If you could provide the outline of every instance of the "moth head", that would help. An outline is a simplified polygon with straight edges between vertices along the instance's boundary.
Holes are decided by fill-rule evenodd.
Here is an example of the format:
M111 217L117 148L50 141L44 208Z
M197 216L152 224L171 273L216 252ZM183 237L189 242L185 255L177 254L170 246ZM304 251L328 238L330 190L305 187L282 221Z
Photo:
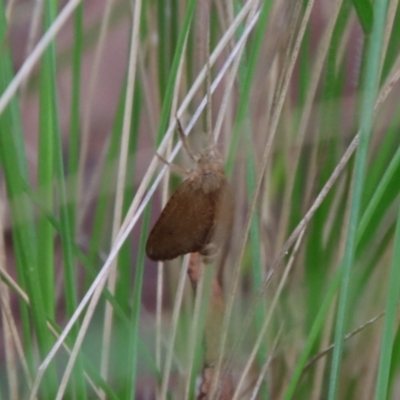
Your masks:
M214 173L224 173L223 161L219 153L215 144L213 144L206 149L205 152L200 155L197 161L198 168L202 174Z

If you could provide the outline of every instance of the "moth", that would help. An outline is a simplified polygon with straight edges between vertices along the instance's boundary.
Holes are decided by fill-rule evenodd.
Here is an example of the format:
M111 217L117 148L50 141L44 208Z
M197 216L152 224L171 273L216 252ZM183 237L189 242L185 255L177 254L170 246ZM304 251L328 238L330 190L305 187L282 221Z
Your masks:
M197 155L192 152L186 138L179 120L177 120L178 130L184 146L189 156L195 163L195 168L184 172L186 178L173 194L167 203L151 231L146 244L146 253L149 258L156 261L164 261L173 259L183 254L198 252L204 256L211 256L216 253L229 236L232 224L233 210L233 198L228 184L223 166L223 162L214 144L208 147L205 152Z

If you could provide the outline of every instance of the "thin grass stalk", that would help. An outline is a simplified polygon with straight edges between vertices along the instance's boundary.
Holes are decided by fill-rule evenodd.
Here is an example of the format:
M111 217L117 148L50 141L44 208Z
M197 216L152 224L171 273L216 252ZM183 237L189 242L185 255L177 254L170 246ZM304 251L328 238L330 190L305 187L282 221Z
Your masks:
M138 51L140 40L139 35L142 0L136 0L134 9L130 43L130 50L128 66L127 86L122 133L120 148L117 181L116 196L114 206L114 212L112 228L112 240L115 240L119 230L121 222L124 193L124 188L126 181L126 172L128 157L129 143L131 127L132 111L135 83L137 60ZM109 356L113 314L113 308L108 302L106 305L103 332L103 346L101 366L101 373L106 381L107 375ZM111 266L108 281L108 291L114 296L117 276L117 263L115 262Z
M205 278L205 273L204 266L203 263L200 267L200 275L197 286L191 330L190 331L190 339L188 349L188 364L187 377L186 381L184 399L190 399L190 393L192 378L193 370L194 372L195 353L198 341L198 334L200 331L199 326L200 326L199 322L203 295L203 289Z
M162 303L163 297L164 275L164 269L165 265L164 262L157 262L157 281L156 304L156 338L155 343L156 361L156 365L159 371L163 370L162 369L161 350L162 321ZM172 170L168 169L165 176L162 189L162 207L163 209L168 199L168 191L170 180L171 171ZM172 104L172 115L175 115L176 111L176 104L178 99L179 85L176 85L176 90ZM172 142L173 137L171 136L169 141L167 144L166 153L167 157L171 154ZM180 69L182 68L184 62L181 62ZM178 73L178 76L181 76L181 73ZM158 386L158 391L160 388Z
M19 399L19 383L18 381L16 353L14 345L12 326L14 323L10 305L10 295L9 290L5 283L0 280L0 301L3 341L5 355L4 356L5 360L4 363L6 372L8 397L11 399ZM5 263L5 255L3 252L4 248L2 248L0 256L0 265ZM3 247L3 243L1 243L0 246ZM2 395L2 391L0 391L0 396ZM3 394L5 394L5 386L4 390ZM1 238L1 242L4 242Z
M101 59L103 52L106 36L109 28L109 24L112 7L114 0L107 0L104 11L99 38L97 43L90 81L89 80L88 97L86 101L86 106L85 113L83 117L82 130L80 137L80 144L76 198L80 205L80 210L86 210L86 204L88 201L88 196L81 196L82 194L84 179L84 175L86 168L86 162L90 136L91 114L92 109L95 98L96 91ZM82 221L84 216L81 211L78 216L77 227L79 227Z
M161 0L157 0L157 18L158 38L159 42L158 49L158 76L159 98L162 103L164 100L168 84L168 78L170 70L170 60L169 56L170 50L170 38L168 32L167 25L168 27L167 19L171 18L165 10L169 5L170 1Z
M160 393L160 400L166 400L167 390L171 368L171 364L172 360L176 334L179 316L182 300L185 281L189 260L190 255L189 254L184 257L179 277L180 276L176 293L172 315L171 324L171 330L167 350L166 358L162 380L161 392Z
M261 246L259 215L258 210L255 210L252 220L250 230L250 242L252 258L251 257L253 288L254 292L258 292L260 289L263 281L264 273L261 258L262 249ZM254 192L256 184L256 171L254 149L249 140L246 146L247 153L246 174L248 200L251 201L250 194ZM266 304L263 301L257 308L255 313L257 332L261 332L263 323L267 316ZM263 366L263 370L267 368L267 362L266 362L268 351L264 340L260 345L257 355L258 363ZM264 383L262 393L263 397L266 396L266 387ZM250 133L253 130L249 129Z
M137 172L138 156L139 127L141 122L141 112L143 108L142 99L142 91L138 81L135 90L133 102L132 119L128 153L129 153L124 194L123 209L122 213L125 215L129 208L131 201L134 196L134 187L132 183L135 179L135 173ZM111 303L116 311L115 304L116 302L127 314L130 309L130 305L129 301L131 292L131 283L133 255L133 250L130 242L126 241L120 250L117 263L119 272L115 294L115 302Z
M80 118L81 96L80 89L82 81L81 78L82 51L83 45L83 5L81 4L75 9L74 22L74 36L72 70L72 81L71 100L70 107L71 111L70 118L70 127L68 156L68 173L67 175L70 179L77 176L79 168L79 150ZM76 234L75 230L76 216L76 201L78 201L78 197L72 196L75 201L71 201L68 207L69 225L74 238ZM71 184L73 193L77 194L77 187Z
M387 54L388 47L390 38L393 32L393 28L395 21L396 15L396 11L398 7L399 0L391 0L388 6L386 23L385 30L382 47L382 55L380 67L379 71L379 76L381 76L384 63L385 57Z
M233 88L238 72L242 58L245 47L245 42L239 51L237 56L228 75L226 88L225 89L224 95L218 115L214 130L214 133L216 140L218 139L222 126L223 121L225 117L227 108L231 104L232 98L232 92ZM247 27L254 18L256 14L256 8L258 4L258 0L253 0L253 6L249 12ZM248 105L246 101L242 100L247 93L247 101L251 91L246 92L241 94L239 108L243 107L242 104ZM248 75L255 71L253 70L248 72ZM237 121L239 117L237 114ZM243 85L246 87L246 84Z
M378 93L380 60L386 15L387 7L387 0L383 0L374 4L374 21L370 45L366 59L367 63L363 99L360 120L360 141L355 162L354 185L352 193L352 201L349 222L349 227L346 242L346 249L343 262L343 274L339 298L337 320L336 318L335 347L333 354L329 384L329 400L336 400L338 392L339 378L343 347L343 341L346 324L346 319L348 304L348 299L352 267L354 262L356 234L359 221L359 213L365 173L369 140L373 126L374 106Z
M6 284L0 279L0 300L1 318L3 330L3 334L7 383L8 395L10 399L18 399L18 386L19 388L18 379L16 357L16 350L14 344L12 327L16 325L12 315L10 301L10 291ZM0 205L0 268L6 270L6 252L4 240L4 231L3 220L5 215L3 203L1 200ZM4 194L4 185L0 185L0 192ZM18 333L15 340L19 340ZM29 378L29 371L27 376ZM0 391L0 397L2 392Z
M146 241L145 239L148 233L150 214L150 206L145 212L143 216L143 222L139 245L133 292L133 300L132 313L129 334L128 354L127 371L127 386L126 390L127 398L134 399L136 391L137 369L137 361L139 349L138 347L139 325L141 306L141 301L143 285L143 278L145 262L145 247Z
M258 377L251 394L250 400L256 400L262 384L265 379L265 375L274 355L274 354L282 332L282 327L281 327L277 334L275 339L271 348L271 352L267 359L262 367Z
M244 81L236 116L235 126L231 141L230 149L226 164L227 175L231 175L233 170L234 158L237 152L242 125L248 110L249 99L254 76L260 51L264 38L264 33L267 26L268 18L270 14L271 1L267 1L262 5L254 42L249 61L247 70L247 74Z
M114 191L115 171L115 165L118 152L123 123L124 107L126 85L122 85L121 91L110 138L105 144L100 157L104 162L99 161L97 165L97 172L92 179L93 186L95 181L100 183L99 192L91 235L91 240L89 245L88 258L90 264L94 266L98 258L98 253L101 246L101 240L104 229L106 211L109 206ZM92 192L91 187L89 187L89 192ZM99 166L102 165L102 170Z

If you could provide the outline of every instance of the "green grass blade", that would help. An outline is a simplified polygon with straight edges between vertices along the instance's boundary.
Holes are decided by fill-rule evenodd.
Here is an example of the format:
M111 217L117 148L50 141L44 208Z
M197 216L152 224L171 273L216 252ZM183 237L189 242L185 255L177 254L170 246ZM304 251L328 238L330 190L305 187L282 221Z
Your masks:
M365 35L367 35L371 33L373 22L373 7L370 1L368 0L352 0L355 9L361 25L363 29Z
M381 344L381 350L378 371L378 375L376 387L376 393L375 398L378 400L383 400L387 399L388 387L393 348L397 318L398 306L400 298L400 221L400 207L397 219L397 223L394 244L392 264L389 280L389 285L386 305L385 310L386 310L384 327Z
M74 20L74 38L72 68L72 85L71 104L69 147L68 156L68 174L71 190L75 195L77 188L75 184L79 166L79 145L80 123L81 95L80 91L81 85L81 67L82 59L83 37L83 6L81 3L75 11ZM76 206L76 201L71 201L68 206L69 222L70 227L73 237L75 232ZM69 196L76 200L76 196Z
M142 305L141 301L143 284L143 277L145 261L145 247L149 224L151 207L148 207L144 213L137 260L133 293L133 303L131 320L130 339L128 347L128 351L127 376L131 376L131 379L127 379L127 391L126 389L127 398L134 399L136 390L137 367L139 324L140 311Z
M356 235L364 179L370 134L372 130L375 100L377 95L379 79L380 55L384 30L387 5L387 1L375 2L375 19L367 59L367 67L366 72L360 123L360 140L355 163L354 184L350 212L348 233L347 233L345 253L343 263L343 275L339 297L338 310L336 321L335 338L335 344L332 361L329 385L329 400L335 400L337 396L339 381L340 366L342 357L344 335L346 327L346 320L351 273L354 260Z

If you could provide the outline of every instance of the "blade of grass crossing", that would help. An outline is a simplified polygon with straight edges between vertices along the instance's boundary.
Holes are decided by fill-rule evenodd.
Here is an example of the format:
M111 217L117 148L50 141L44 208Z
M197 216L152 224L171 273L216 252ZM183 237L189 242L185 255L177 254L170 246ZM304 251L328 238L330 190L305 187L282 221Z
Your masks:
M337 399L340 368L342 356L344 335L346 327L347 306L352 267L354 260L356 235L366 164L368 150L369 140L373 125L374 105L378 90L379 76L380 56L384 30L387 5L387 0L383 0L375 3L374 7L375 17L371 36L370 47L367 54L367 67L366 72L360 123L360 140L355 163L354 184L350 209L349 226L346 241L346 246L343 264L343 275L339 297L338 310L336 321L335 338L335 345L333 354L329 384L329 400L333 400Z

